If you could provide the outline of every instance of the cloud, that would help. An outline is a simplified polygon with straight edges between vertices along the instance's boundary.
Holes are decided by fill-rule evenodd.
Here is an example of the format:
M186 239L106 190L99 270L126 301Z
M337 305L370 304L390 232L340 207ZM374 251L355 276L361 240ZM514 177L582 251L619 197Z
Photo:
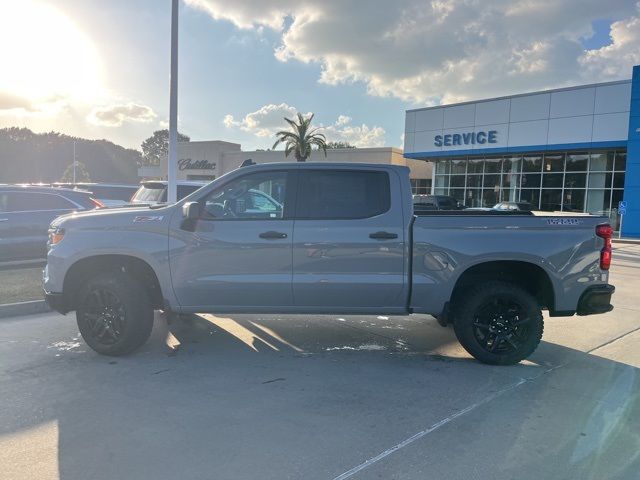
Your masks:
M239 129L261 138L273 137L278 130L286 130L290 128L283 118L295 118L298 111L296 108L285 103L278 104L271 104L266 105L253 112L247 114L239 121L229 114L224 117L223 122L226 127L232 129ZM365 124L353 126L351 118L345 115L339 115L335 122L326 126L321 123L315 125L322 128L318 133L322 133L327 137L327 141L342 141L360 147L375 147L384 146L386 132L382 127L376 126L371 127ZM304 113L305 117L310 113Z
M610 78L621 78L629 75L629 66L639 64L640 62L640 17L636 16L626 20L615 22L611 25L611 31L610 33L611 43L604 47L586 52L580 59L581 64L592 74L601 74Z
M259 137L271 137L278 131L286 128L287 124L285 123L284 118L292 118L296 116L297 110L285 103L278 104L280 105L270 104L266 105L254 112L249 113L240 120L236 120L232 115L225 115L223 122L227 128L238 128L243 131L251 133Z
M294 61L320 65L319 82L331 85L358 82L364 83L369 94L383 97L392 96L417 104L428 104L463 100L629 76L631 64L638 63L638 6L629 0L513 0L486 0L474 2L459 0L396 0L326 1L296 0L185 0L188 5L203 10L215 19L229 21L240 29L268 28L280 35L280 43L273 51L279 61ZM592 21L612 17L611 45L595 50L585 50L580 41L592 35Z
M0 91L0 117L23 118L29 117L33 118L40 117L54 117L69 108L69 102L64 98L57 96L53 96L37 101L32 100L24 96L19 95L6 91Z
M0 111L5 110L15 110L13 109L32 110L33 108L32 103L24 97L12 94L8 92L0 92Z
M132 103L116 104L98 107L94 108L87 117L87 120L94 125L110 127L118 127L127 122L134 122L147 123L153 121L157 115L150 107L143 105Z

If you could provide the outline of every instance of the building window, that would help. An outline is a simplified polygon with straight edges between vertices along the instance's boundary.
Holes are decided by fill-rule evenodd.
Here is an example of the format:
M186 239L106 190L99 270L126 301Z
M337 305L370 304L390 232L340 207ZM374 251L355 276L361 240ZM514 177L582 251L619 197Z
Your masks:
M474 156L435 160L434 193L440 195L453 195L468 207L491 207L499 202L524 201L531 203L534 210L584 212L608 216L615 228L619 228L618 203L623 198L625 170L627 155L625 150L577 151L517 154L505 156ZM417 188L412 181L414 192Z
M415 195L423 195L430 194L431 192L432 179L410 179L411 184L412 194Z

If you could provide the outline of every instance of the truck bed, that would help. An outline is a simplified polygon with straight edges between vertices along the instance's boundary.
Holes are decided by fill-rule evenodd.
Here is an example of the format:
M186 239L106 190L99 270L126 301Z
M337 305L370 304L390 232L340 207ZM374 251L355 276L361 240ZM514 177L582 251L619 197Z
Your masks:
M549 309L557 312L574 310L581 294L586 286L607 283L609 274L599 269L599 252L605 241L595 235L596 225L608 223L608 218L590 215L539 215L529 212L433 211L415 215L412 230L413 235L412 282L411 306L418 312L432 312L444 307L449 300L459 277L466 271L481 263L496 262L496 268L506 264L517 267L518 263L535 265L547 274L553 286L555 297Z

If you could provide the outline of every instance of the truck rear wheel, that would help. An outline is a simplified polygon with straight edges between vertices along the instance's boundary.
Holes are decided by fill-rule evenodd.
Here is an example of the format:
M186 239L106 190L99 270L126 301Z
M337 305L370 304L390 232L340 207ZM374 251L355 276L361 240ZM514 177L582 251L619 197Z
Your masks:
M130 353L145 343L150 335L153 324L153 308L145 290L127 274L122 272L100 274L86 282L79 294L76 313L78 327L84 340L92 349L101 354L113 356L118 356Z
M481 362L494 365L508 365L515 364L531 355L541 340L543 332L543 318L540 307L535 297L520 287L506 282L495 281L485 283L466 292L459 304L455 306L454 330L459 341L466 351Z

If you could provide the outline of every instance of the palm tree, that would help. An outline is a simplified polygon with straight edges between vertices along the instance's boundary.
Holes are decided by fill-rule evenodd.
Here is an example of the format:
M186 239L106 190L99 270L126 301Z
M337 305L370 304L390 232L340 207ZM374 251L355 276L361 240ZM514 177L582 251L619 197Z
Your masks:
M285 117L285 121L291 126L291 130L287 131L280 131L276 133L277 139L272 148L274 149L281 143L285 143L285 155L287 158L292 151L295 157L298 162L304 162L311 154L313 145L324 151L325 157L327 148L325 135L317 132L320 128L310 128L311 121L315 115L313 113L306 119L302 114L297 113L298 123Z

